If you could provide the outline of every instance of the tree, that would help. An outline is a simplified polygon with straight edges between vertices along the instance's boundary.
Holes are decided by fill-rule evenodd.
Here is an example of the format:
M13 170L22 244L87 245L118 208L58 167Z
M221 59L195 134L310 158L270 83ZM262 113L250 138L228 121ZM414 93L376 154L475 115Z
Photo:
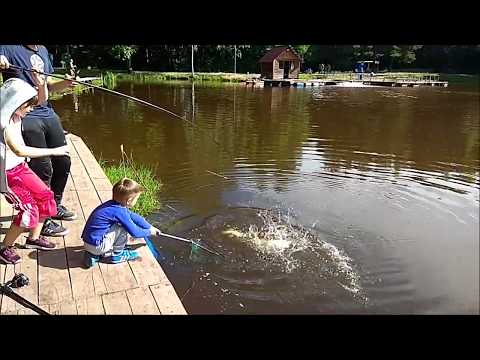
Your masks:
M128 66L128 70L130 71L132 70L131 61L132 56L137 52L138 48L138 46L132 45L114 45L111 49L111 54L116 58L122 61L127 61Z

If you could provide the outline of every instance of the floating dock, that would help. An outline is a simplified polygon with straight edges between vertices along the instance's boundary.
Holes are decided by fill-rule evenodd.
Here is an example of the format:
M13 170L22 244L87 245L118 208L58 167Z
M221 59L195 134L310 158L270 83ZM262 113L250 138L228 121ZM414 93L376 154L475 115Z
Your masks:
M285 79L275 80L271 79L249 80L245 82L247 86L260 87L308 87L333 86L352 86L350 87L373 86L400 87L438 86L447 87L449 82L445 81L421 80L391 80L377 79L371 78L373 79L351 80L336 80L332 79L330 80L316 79L312 80L292 79Z

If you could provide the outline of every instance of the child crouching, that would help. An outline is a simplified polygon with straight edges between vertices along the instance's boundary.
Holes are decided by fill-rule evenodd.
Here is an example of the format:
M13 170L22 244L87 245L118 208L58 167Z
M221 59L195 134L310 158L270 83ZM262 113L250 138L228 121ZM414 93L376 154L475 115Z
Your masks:
M142 238L154 235L161 234L160 230L150 224L141 216L128 209L135 205L144 188L133 180L124 177L113 186L112 195L112 199L100 205L92 212L87 221L82 234L85 252L84 258L86 267L90 267L96 264L100 260L110 263L119 263L140 258L138 253L132 250L126 248L128 238L128 234L135 238Z

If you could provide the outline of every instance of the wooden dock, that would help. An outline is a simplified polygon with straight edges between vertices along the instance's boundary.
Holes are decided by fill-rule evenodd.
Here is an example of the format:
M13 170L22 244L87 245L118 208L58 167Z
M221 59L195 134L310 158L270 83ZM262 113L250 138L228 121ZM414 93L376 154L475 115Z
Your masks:
M89 269L83 268L83 242L80 237L86 220L93 209L102 202L111 198L111 184L98 163L82 139L69 133L67 140L70 144L72 161L71 172L64 194L64 205L78 214L77 220L62 223L70 232L67 236L48 238L56 243L57 248L51 251L34 250L21 248L25 240L23 236L17 244L17 252L22 258L22 262L16 265L6 265L0 262L0 282L3 283L11 279L15 273L24 273L30 280L30 285L14 290L20 295L52 314L71 315L155 314L160 315L187 314L170 282L143 239L134 239L132 243L141 256L142 260L116 264L101 263ZM32 310L25 308L8 297L0 294L0 315L11 314L35 314ZM5 233L9 226L13 212L11 207L1 195L0 211L2 242Z
M294 79L282 79L276 80L270 79L252 80L246 81L246 85L256 87L304 87L335 86L349 86L353 87L366 85L373 86L400 87L438 86L447 87L449 82L445 81L423 80L403 80L405 79L391 80L369 78L366 76L361 80L346 80L324 79L314 79L310 80Z

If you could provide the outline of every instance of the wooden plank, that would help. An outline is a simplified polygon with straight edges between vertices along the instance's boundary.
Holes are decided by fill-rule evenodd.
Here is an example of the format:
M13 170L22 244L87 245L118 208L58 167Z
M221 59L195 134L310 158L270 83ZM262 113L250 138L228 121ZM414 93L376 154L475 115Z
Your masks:
M150 289L159 309L161 314L168 315L185 315L187 314L174 289L172 285L168 282L169 283L162 283L150 286Z
M128 263L127 262L116 264L109 264L100 262L99 264L102 275L108 292L115 292L119 291L126 290L138 287L138 285L134 275Z
M129 264L137 281L137 283L141 286L151 285L161 283L165 278L162 276L163 272L161 267L154 257L150 250L146 244L144 239L132 239L130 243L133 244L142 244L144 245L136 249L140 256L141 256L141 260L133 261L129 262Z
M81 236L85 223L85 216L89 216L88 209L84 210L78 198L86 196L81 190L79 195L77 192L65 193L64 197L72 211L77 212L78 219L72 222L66 222L66 224L71 224L68 228L72 231L65 238L65 242L67 246L67 256L69 264L73 295L75 299L79 299L83 297L91 297L97 294L102 294L107 292L103 277L100 270L99 266L97 265L89 269L83 269L83 243ZM98 197L92 196L90 200L90 204L96 201L99 205ZM90 209L94 206L86 204Z
M12 208L5 199L3 195L0 195L0 220L1 218L0 224L1 228L0 237L0 242L4 243L3 242L5 236L4 234L8 229L10 225L10 216L14 213ZM0 261L0 283L4 283L6 278L5 275L8 265L7 265ZM0 293L0 316L2 313L2 306L3 298L7 299L4 301L9 302L10 299ZM11 279L6 279L9 280Z
M127 296L133 313L135 315L160 315L160 312L149 288L147 287L140 288L132 289L126 291Z
M86 168L89 175L92 179L102 179L106 178L105 174L103 170L98 162L90 150L83 141L82 139L76 139L71 141L78 155L81 159L83 163Z
M95 191L93 184L86 170L81 161L75 161L71 163L71 168L70 170L73 178L73 182L77 191L82 190Z
M17 314L20 315L39 315L34 311L29 308L22 307L21 309L18 309Z
M37 250L31 249L16 249L17 254L22 257L22 262L15 265L15 273L22 273L28 277L29 281L29 285L16 289L15 288L15 292L29 301L34 304L38 306L38 275ZM17 303L17 310L25 309L23 306Z
M0 262L0 283L2 283L2 285L5 281L5 273L7 265L4 264ZM0 315L2 315L1 311L2 307L3 296L5 295L1 294L0 295Z
M1 313L5 315L16 315L17 313L16 301L7 296L3 296L2 301L2 307L0 311L0 313ZM14 267L14 265L7 265L4 277L4 280L7 281L11 280L15 274Z
M62 248L49 251L38 251L39 275L39 303L40 305L61 303L62 302L73 299L69 273L67 263L65 249Z
M84 252L83 243L81 236L85 223L84 217L82 211L76 192L64 193L64 201L69 204L69 208L78 214L77 220L69 222L63 222L65 227L69 227L70 233L65 236L66 254L68 262L72 292L74 299L84 298L94 296L95 290L93 268L84 269Z
M108 192L110 199L112 196L112 185L108 178L104 177L102 178L93 178L94 180L94 184L96 191L97 189L97 193L100 191L104 191Z
M99 196L102 203L112 199L112 191L110 187L110 190L98 190L97 192Z
M84 213L87 220L89 216L97 206L101 203L99 198L97 194L93 188L91 189L93 190L77 190L77 191L81 206L83 210L83 215Z
M115 315L132 314L131 308L126 294L123 290L120 292L110 293L102 296L103 303L104 305L106 315Z
M63 315L77 315L77 309L76 302L73 300L68 300L70 301L66 301L59 304L60 306L60 314Z
M97 264L93 269L92 276L94 284L95 294L100 295L106 293L107 293L107 289L99 264Z
M54 304L50 305L46 305L48 306L48 312L52 315L59 315L61 314L60 309L60 305L58 304Z
M76 302L78 315L104 315L105 313L102 300L100 296L96 296L77 300Z

